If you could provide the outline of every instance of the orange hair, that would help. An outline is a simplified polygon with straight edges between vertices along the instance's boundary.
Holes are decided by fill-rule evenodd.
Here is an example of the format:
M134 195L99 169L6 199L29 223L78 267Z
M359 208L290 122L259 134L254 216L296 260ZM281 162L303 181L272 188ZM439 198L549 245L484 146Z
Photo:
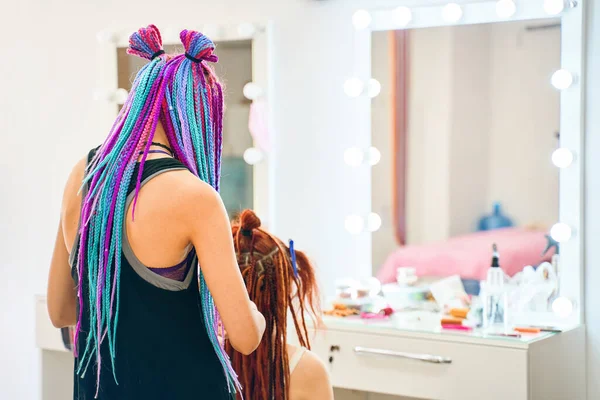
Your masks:
M260 220L252 210L244 210L232 225L232 230L238 263L251 300L255 302L259 311L264 315L266 322L266 330L261 343L255 352L248 356L237 353L227 341L226 349L231 358L234 370L238 373L244 398L249 399L274 400L288 400L290 375L287 347L287 330L288 310L291 315L300 345L310 349L305 315L309 315L315 323L320 323L320 304L314 269L306 255L296 250L297 275L295 275L289 248L281 240L262 229Z

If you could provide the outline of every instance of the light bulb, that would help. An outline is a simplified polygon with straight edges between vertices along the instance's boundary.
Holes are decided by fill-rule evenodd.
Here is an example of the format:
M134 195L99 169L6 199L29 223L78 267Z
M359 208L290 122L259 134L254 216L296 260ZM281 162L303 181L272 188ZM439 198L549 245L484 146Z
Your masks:
M243 158L246 163L250 165L254 165L261 161L263 158L263 154L261 150L257 148L253 147L246 149L243 154Z
M374 232L380 229L382 222L381 217L376 213L372 212L368 215L367 220L367 227L370 232Z
M364 152L358 147L352 147L347 149L346 149L344 153L344 158L345 162L347 165L355 167L361 165L364 159Z
M553 301L552 305L552 309L555 314L561 318L565 318L571 315L573 311L574 307L572 301L565 297L558 297Z
M250 100L255 100L261 96L263 92L261 87L257 84L253 82L249 82L244 85L243 89L243 93L246 98Z
M358 30L360 30L368 28L372 20L371 14L366 10L362 9L358 10L354 13L352 18L354 27Z
M564 0L544 0L544 9L548 15L557 15L561 13L564 9L565 8L565 4Z
M457 22L462 18L463 12L461 6L455 3L448 3L443 9L442 15L444 20L448 22L453 23Z
M573 161L574 157L573 153L567 148L557 148L552 154L552 161L555 166L559 168L565 168L571 165Z
M252 37L255 33L256 31L256 27L251 23L246 22L241 24L237 27L238 33L241 37L248 38Z
M114 101L118 104L121 105L125 103L129 94L127 90L123 88L118 88L115 92L113 96Z
M516 11L516 5L514 1L510 0L498 0L496 4L496 11L497 15L501 18L508 18L514 15Z
M359 234L363 231L364 227L364 220L361 216L357 215L350 215L346 217L345 222L345 227L348 232L352 234Z
M370 165L374 166L375 165L379 163L381 159L381 155L380 151L376 148L374 147L370 147L368 151L368 158Z
M368 83L367 88L368 97L373 98L379 95L381 91L381 85L379 81L373 78L371 78Z
M574 80L573 76L568 70L560 69L553 73L551 78L551 82L554 87L559 90L564 90L570 87Z
M364 83L359 79L355 77L347 80L344 84L344 91L346 95L353 98L361 95L364 89Z
M556 223L551 227L550 231L550 235L555 241L560 243L568 241L571 237L572 233L571 227L564 223Z
M411 22L412 18L412 13L409 7L401 6L392 11L392 19L395 25L399 27L405 27Z

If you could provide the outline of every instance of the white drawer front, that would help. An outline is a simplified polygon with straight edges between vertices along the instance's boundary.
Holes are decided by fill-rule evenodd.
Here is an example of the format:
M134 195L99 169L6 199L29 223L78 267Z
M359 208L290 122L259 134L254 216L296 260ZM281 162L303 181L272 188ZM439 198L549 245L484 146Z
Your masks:
M320 331L313 340L313 350L329 365L333 386L342 388L435 400L527 400L527 351L523 350L477 345L451 343L429 340L333 331Z

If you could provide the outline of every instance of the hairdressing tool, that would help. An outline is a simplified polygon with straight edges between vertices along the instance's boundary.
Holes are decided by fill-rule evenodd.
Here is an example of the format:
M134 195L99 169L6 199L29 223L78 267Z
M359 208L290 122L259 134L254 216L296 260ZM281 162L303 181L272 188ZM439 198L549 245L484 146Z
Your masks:
M488 333L487 336L493 336L506 337L517 338L521 338L521 334L519 333Z
M294 242L291 238L289 241L289 247L291 258L294 275L294 276L298 276L297 264L296 261L296 255L294 246Z

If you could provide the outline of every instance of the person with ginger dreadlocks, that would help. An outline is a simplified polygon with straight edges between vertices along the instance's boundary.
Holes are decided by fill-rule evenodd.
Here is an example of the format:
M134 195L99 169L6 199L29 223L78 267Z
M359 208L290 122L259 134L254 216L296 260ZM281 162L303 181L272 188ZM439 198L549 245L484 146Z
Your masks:
M242 354L250 354L258 346L265 328L265 319L250 300L236 261L229 220L218 193L221 161L223 110L223 94L221 84L209 64L217 61L213 43L201 33L187 30L180 32L185 54L165 54L158 28L152 25L135 32L130 38L128 53L150 60L136 75L132 89L104 144L94 150L73 169L66 186L48 285L48 310L52 323L58 327L75 325L74 399L199 399L222 400L234 398L241 386L227 354L217 338L220 324L228 331L230 345Z
M230 342L226 339L226 348L231 358L233 367L239 373L243 397L250 400L333 400L333 392L325 366L310 349L309 336L304 316L310 316L317 325L320 321L319 295L313 267L305 254L294 249L293 240L287 246L279 239L261 228L261 221L252 210L244 210L232 225L233 238L239 266L250 296L266 319L266 332L261 343L255 352L250 355L241 354L235 350ZM288 325L289 316L301 347L294 346L287 343Z

